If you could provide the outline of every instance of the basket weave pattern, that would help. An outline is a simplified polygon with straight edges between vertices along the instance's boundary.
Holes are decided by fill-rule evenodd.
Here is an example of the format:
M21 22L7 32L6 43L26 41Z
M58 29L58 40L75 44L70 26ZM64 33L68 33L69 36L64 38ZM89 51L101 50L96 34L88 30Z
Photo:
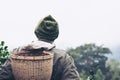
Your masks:
M13 73L15 77L16 80L50 80L52 72L53 60L53 55L48 54L50 55L36 56L17 56L14 54L12 54L11 57L11 63L13 71Z

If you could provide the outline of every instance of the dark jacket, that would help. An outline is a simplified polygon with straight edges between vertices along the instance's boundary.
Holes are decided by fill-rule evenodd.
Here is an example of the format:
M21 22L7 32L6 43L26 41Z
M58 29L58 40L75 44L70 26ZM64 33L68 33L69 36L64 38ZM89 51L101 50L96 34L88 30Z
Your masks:
M65 51L57 49L53 49L52 51L54 52L54 60L53 61L54 65L53 66L53 70L51 80L80 80L79 74L78 73L74 64L74 62L72 58L72 57L69 56ZM15 80L12 72L10 59L8 59L3 66L2 71L0 73L0 80Z

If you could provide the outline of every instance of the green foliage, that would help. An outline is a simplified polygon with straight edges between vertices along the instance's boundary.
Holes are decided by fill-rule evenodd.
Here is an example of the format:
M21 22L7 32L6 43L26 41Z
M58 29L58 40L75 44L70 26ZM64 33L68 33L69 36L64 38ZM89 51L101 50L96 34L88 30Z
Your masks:
M98 69L95 75L95 79L98 80L105 80L105 77L100 69Z
M95 80L94 73L93 69L90 70L90 74L87 79L88 80Z
M82 72L80 74L80 80L87 80L87 76L84 70L82 70Z
M5 46L5 42L3 41L1 41L0 46L0 70L1 68L1 67L4 63L8 57L9 53L8 50L8 46Z
M112 74L111 80L120 80L120 62L114 59L110 59L112 60L108 61L107 66L109 66L111 71L111 76Z
M119 68L120 70L120 62L114 59L110 59L112 60L108 61L106 65L109 66L110 66L112 72L113 71L120 71Z
M104 76L105 75L109 72L109 70L106 66L106 62L108 58L106 58L108 57L104 55L109 54L111 54L111 52L109 48L103 47L103 45L99 46L98 46L94 44L86 44L82 45L73 49L72 48L67 50L70 55L74 58L75 64L77 68L79 73L83 72L81 71L84 70L86 75L90 77L89 78L90 80L94 80L95 79L91 79L95 76L90 74L92 70L94 74L96 74L99 68Z

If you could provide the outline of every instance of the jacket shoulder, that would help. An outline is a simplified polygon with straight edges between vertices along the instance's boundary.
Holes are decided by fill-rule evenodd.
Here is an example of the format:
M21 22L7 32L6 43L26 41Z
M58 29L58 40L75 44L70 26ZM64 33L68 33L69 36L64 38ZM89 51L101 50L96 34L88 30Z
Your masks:
M66 51L64 50L54 48L52 51L54 54L54 58L53 62L55 65L55 63L59 61L57 60L63 60L63 62L66 56L67 55L68 55Z

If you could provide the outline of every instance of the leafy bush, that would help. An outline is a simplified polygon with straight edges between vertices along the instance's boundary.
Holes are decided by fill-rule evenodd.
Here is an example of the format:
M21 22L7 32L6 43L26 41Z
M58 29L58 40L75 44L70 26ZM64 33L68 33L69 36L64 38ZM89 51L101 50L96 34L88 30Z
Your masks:
M9 53L8 50L8 46L5 46L5 42L3 41L1 41L0 44L0 70L2 66L8 57Z

